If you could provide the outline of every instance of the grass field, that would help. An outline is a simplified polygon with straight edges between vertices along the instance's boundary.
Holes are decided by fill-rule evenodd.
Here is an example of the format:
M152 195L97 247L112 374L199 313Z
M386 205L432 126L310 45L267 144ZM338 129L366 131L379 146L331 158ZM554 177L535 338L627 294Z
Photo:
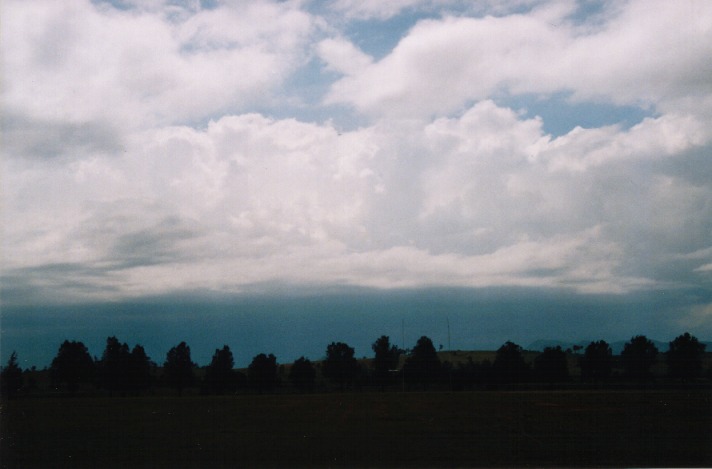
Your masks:
M712 466L712 394L701 391L604 391L528 392L404 393L361 393L306 395L250 395L223 397L182 397L24 399L2 402L2 467L293 467L298 466L397 467L559 466Z

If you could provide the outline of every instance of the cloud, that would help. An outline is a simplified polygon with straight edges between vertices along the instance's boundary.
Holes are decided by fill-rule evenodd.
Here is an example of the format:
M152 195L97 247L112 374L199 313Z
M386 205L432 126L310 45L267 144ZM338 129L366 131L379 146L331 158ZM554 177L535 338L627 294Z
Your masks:
M626 158L623 144L614 145L619 158L595 157L617 139L650 150L649 132L604 128L608 138L579 139L580 129L553 141L543 133L540 119L524 119L516 112L484 100L457 118L441 118L426 124L414 121L387 121L343 133L331 126L248 114L222 117L201 130L179 125L133 133L121 155L97 155L57 167L50 159L38 164L11 158L9 172L22 176L13 181L7 216L19 221L7 231L6 243L14 248L7 258L7 273L17 285L59 265L86 266L97 278L91 295L132 296L191 288L231 292L270 282L293 284L337 284L385 288L429 286L530 286L571 289L581 292L627 292L674 280L662 274L668 256L707 247L710 186L697 187L663 174L635 174L659 156ZM666 158L684 158L691 144L664 143L663 131L653 143ZM565 154L593 163L583 169L551 164ZM689 258L675 267L689 278L700 263Z
M93 121L81 122L73 122L60 119L32 119L27 116L10 113L5 113L2 118L3 142L3 148L6 154L15 155L21 155L26 157L53 158L57 157L78 158L97 153L114 153L120 151L122 147L122 133L113 128L110 122Z
M414 26L389 55L354 76L347 76L334 83L327 98L328 103L348 103L363 113L418 116L442 115L461 110L468 102L485 99L499 93L521 94L525 93L548 94L564 90L572 92L575 100L602 100L620 105L629 104L672 110L691 95L701 97L708 95L712 73L710 67L712 10L705 2L690 2L683 7L667 2L649 2L633 1L594 29L571 20L571 8L541 8L528 15L487 16L480 18L454 16L423 20Z
M335 3L355 21L435 11L428 19L412 16L413 26L391 52L378 61L361 50L348 27L333 26L298 2L243 2L219 4L214 8L135 2L120 9L105 3L35 1L6 3L3 18L3 176L3 297L19 302L34 298L117 299L184 291L242 292L263 285L356 286L382 288L442 286L483 287L508 286L569 290L580 293L614 293L667 288L708 288L712 223L710 164L712 100L707 75L710 11L704 2L644 8L635 1L612 9L607 3L590 21L573 2L513 2L486 15L436 2L389 4L393 10L368 9L376 4ZM549 93L572 100L625 103L650 109L645 119L628 126L579 127L555 137L547 133L544 118L505 105L499 97L527 92L545 101ZM327 84L324 105L312 104L291 85L304 77ZM289 107L291 96L315 114L360 124L342 126L327 118L314 122ZM689 28L674 27L689 18ZM344 105L364 113L355 116Z
M3 40L4 66L13 72L5 74L3 100L8 110L33 118L51 121L61 119L79 123L100 120L110 120L116 125L134 127L196 121L216 112L244 109L269 95L306 57L305 46L314 26L310 17L290 3L253 2L225 4L210 10L193 10L161 5L155 8L119 10L105 4L94 4L88 1L56 2L37 0L32 2L12 1L4 2Z
M339 72L346 75L352 75L359 72L367 66L371 64L372 58L362 52L350 42L342 38L330 38L322 41L317 45L317 52L319 56L327 65L327 69Z

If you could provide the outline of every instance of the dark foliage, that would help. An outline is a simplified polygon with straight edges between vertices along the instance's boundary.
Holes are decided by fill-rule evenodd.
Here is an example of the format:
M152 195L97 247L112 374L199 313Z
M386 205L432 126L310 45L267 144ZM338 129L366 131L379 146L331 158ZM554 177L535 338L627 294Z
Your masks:
M224 345L222 349L216 349L210 364L206 367L203 388L206 393L221 394L231 392L237 391L237 375L234 369L234 360L232 352L228 346Z
M542 353L535 358L534 365L534 369L537 379L550 384L566 382L569 380L569 376L567 356L560 346L554 347L546 347Z
M344 390L347 385L353 384L359 371L359 366L354 356L354 349L346 344L341 342L332 342L327 348L325 360L323 364L323 372L324 376L339 385L339 389Z
M684 382L696 380L700 375L702 370L702 356L704 353L706 345L699 343L698 339L686 332L673 340L669 345L669 349L666 355L668 365L669 375L671 379L684 381Z
M278 367L276 357L272 354L267 355L262 353L254 357L248 368L248 381L252 387L256 389L260 394L264 392L270 391L277 385L277 375Z
M129 385L129 377L131 362L129 348L126 343L122 343L114 336L107 338L106 346L98 365L99 386L111 392L125 392Z
M493 378L497 384L504 384L506 385L526 382L529 378L529 366L524 360L522 347L510 341L508 341L497 350L495 359L492 368L492 374Z
M612 350L607 342L602 340L591 342L586 348L583 357L580 358L579 362L581 369L582 380L589 382L604 382L610 379L612 367Z
M311 361L303 357L301 357L293 363L289 374L289 378L295 388L301 392L312 392L315 384L316 371Z
M395 346L390 344L389 336L383 335L372 344L372 349L375 355L372 365L373 371L373 375L375 383L383 388L385 385L390 384L393 380L394 371L398 366L400 354L403 352Z
M624 347L621 356L626 375L630 379L642 382L648 381L652 378L650 369L657 359L658 350L651 340L642 335L639 335L632 338Z
M17 353L13 351L6 366L2 370L0 374L0 387L2 396L10 398L15 397L23 385L23 378L22 371L17 362Z
M404 365L404 371L405 377L408 382L419 384L427 388L431 384L440 379L442 371L442 366L434 346L430 338L423 336L417 342L415 346L410 353Z
M129 368L127 376L127 388L130 392L139 393L148 390L152 383L152 376L151 372L155 365L147 355L143 346L137 344L133 348L129 357Z
M488 359L481 362L474 362L469 356L467 362L458 364L458 366L452 369L451 381L452 389L458 391L479 387L483 387L491 382L492 364Z
M70 393L75 393L80 383L89 383L93 381L95 370L95 365L89 353L87 348L82 342L65 340L61 345L56 356L53 360L50 368L52 380L55 384L65 383Z
M180 395L186 387L193 385L195 381L194 368L195 364L192 362L190 348L185 342L181 342L180 344L170 349L166 357L164 364L164 368L165 378L168 385L176 389Z
M122 343L115 337L109 337L101 359L98 363L99 386L113 393L116 392L137 394L149 388L151 383L151 369L153 365L142 346L137 344L130 352L127 343Z

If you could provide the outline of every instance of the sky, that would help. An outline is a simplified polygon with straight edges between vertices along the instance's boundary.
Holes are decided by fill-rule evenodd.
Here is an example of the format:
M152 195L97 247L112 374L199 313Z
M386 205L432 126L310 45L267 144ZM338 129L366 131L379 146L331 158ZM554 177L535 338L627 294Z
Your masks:
M666 341L687 330L705 340L712 338L712 3L702 0L479 0L200 1L196 0L4 0L0 17L2 257L0 293L3 360L16 349L22 364L46 365L63 339L83 339L98 356L107 334L131 343L143 341L159 363L173 341L188 340L204 365L224 340L246 361L252 353L275 351L289 361L308 351L314 360L333 338L356 344L357 355L370 355L370 343L384 332L413 344L421 333L454 348L490 347L507 340L624 338L646 332ZM449 344L442 338L450 313L454 321Z

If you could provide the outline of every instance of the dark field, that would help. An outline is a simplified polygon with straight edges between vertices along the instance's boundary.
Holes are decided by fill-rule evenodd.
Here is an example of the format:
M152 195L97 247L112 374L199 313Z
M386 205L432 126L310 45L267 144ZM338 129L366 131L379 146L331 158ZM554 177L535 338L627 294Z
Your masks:
M363 393L304 395L250 395L223 397L64 398L5 401L2 405L2 467L251 467L338 466L361 467L581 466L712 466L712 395L705 391L590 391L526 392L406 393Z

